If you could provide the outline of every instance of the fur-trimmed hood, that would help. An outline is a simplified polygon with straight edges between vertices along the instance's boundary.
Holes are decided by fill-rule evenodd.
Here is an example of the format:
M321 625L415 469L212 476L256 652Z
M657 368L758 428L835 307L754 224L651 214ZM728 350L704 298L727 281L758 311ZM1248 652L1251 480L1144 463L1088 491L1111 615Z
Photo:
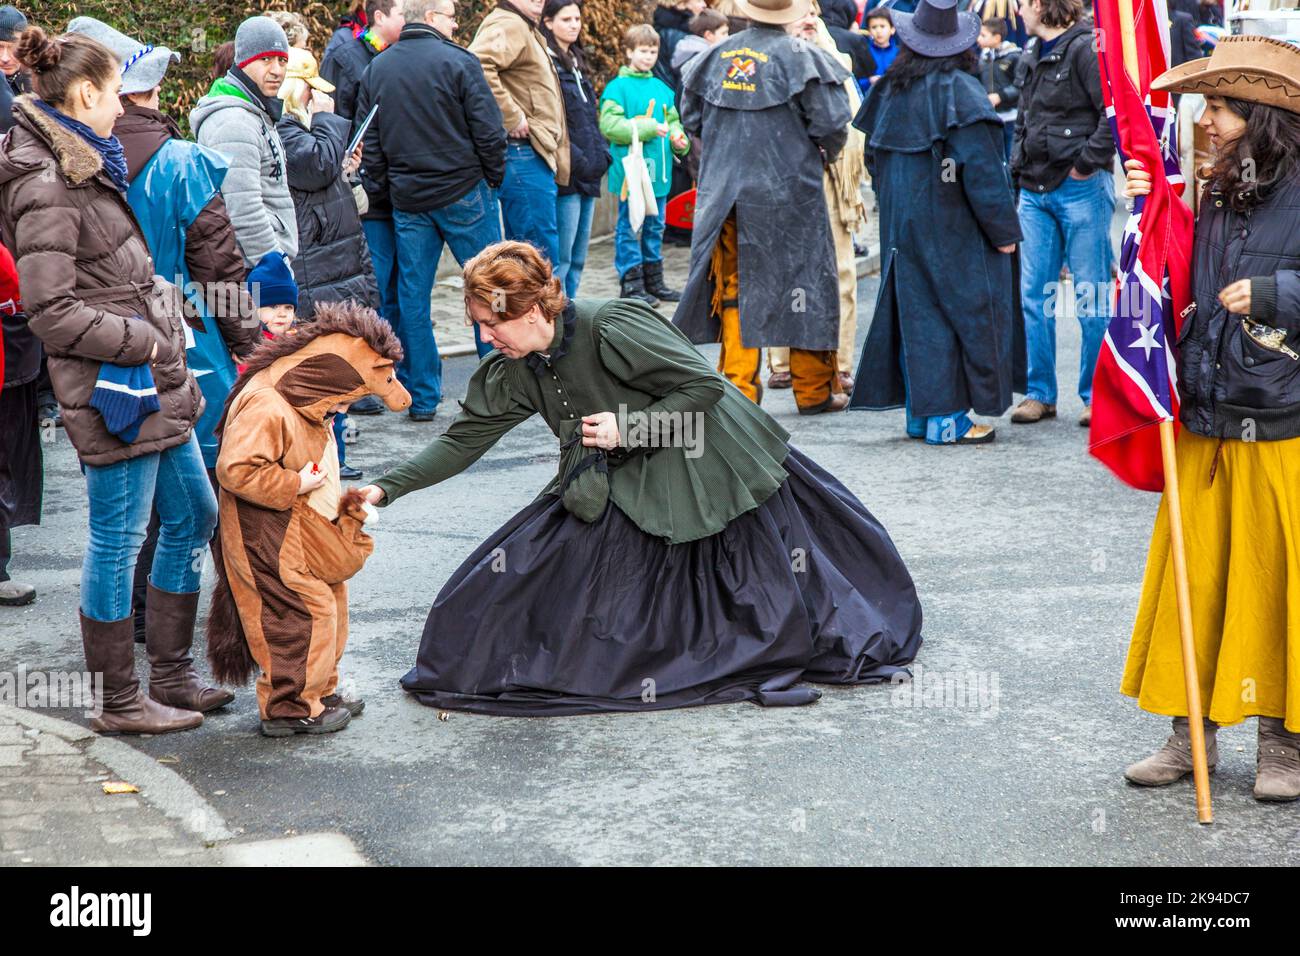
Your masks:
M103 171L103 161L98 151L82 138L64 127L44 112L33 94L24 94L16 98L14 105L15 125L0 146L0 186L12 180L50 166L52 159L69 186L82 186Z

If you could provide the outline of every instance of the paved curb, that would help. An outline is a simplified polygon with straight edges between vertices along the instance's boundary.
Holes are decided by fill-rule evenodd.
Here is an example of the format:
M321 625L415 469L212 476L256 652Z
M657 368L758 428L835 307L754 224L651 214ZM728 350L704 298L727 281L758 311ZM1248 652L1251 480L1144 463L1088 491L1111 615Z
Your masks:
M52 716L6 705L0 705L0 717L60 738L69 743L94 739L85 749L87 756L109 768L114 774L138 787L142 798L206 844L232 839L234 835L227 827L219 812L187 782L176 773L147 755L118 740L99 736L84 727Z

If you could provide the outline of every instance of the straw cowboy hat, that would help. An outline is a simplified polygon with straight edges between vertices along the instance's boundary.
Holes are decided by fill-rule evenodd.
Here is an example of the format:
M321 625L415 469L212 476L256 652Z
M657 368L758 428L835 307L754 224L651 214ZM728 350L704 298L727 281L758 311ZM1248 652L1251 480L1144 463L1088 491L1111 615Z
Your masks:
M1276 107L1300 114L1300 48L1288 42L1270 37L1251 35L1234 35L1221 38L1210 57L1186 62L1167 71L1153 81L1152 89L1232 98Z
M797 21L810 12L811 0L736 0L736 4L742 15L750 20L768 24L783 25Z

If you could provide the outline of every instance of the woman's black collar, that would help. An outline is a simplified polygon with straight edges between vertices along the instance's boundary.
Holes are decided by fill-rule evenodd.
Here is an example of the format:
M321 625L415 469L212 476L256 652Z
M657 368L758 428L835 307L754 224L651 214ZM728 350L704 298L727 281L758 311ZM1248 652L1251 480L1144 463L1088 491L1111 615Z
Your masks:
M577 319L576 311L572 300L566 300L566 304L560 316L563 332L560 342L551 348L549 355L549 362L553 363L566 354L573 339ZM540 376L544 374L548 361L542 357L540 353L529 353L525 360L531 369Z

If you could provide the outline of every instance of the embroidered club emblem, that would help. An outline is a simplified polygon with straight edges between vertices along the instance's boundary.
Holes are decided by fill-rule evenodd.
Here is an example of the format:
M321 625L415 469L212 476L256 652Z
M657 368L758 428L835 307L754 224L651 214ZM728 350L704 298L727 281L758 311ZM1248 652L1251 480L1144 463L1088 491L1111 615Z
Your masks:
M741 80L752 78L755 73L755 61L751 58L733 57L727 75L727 80Z

